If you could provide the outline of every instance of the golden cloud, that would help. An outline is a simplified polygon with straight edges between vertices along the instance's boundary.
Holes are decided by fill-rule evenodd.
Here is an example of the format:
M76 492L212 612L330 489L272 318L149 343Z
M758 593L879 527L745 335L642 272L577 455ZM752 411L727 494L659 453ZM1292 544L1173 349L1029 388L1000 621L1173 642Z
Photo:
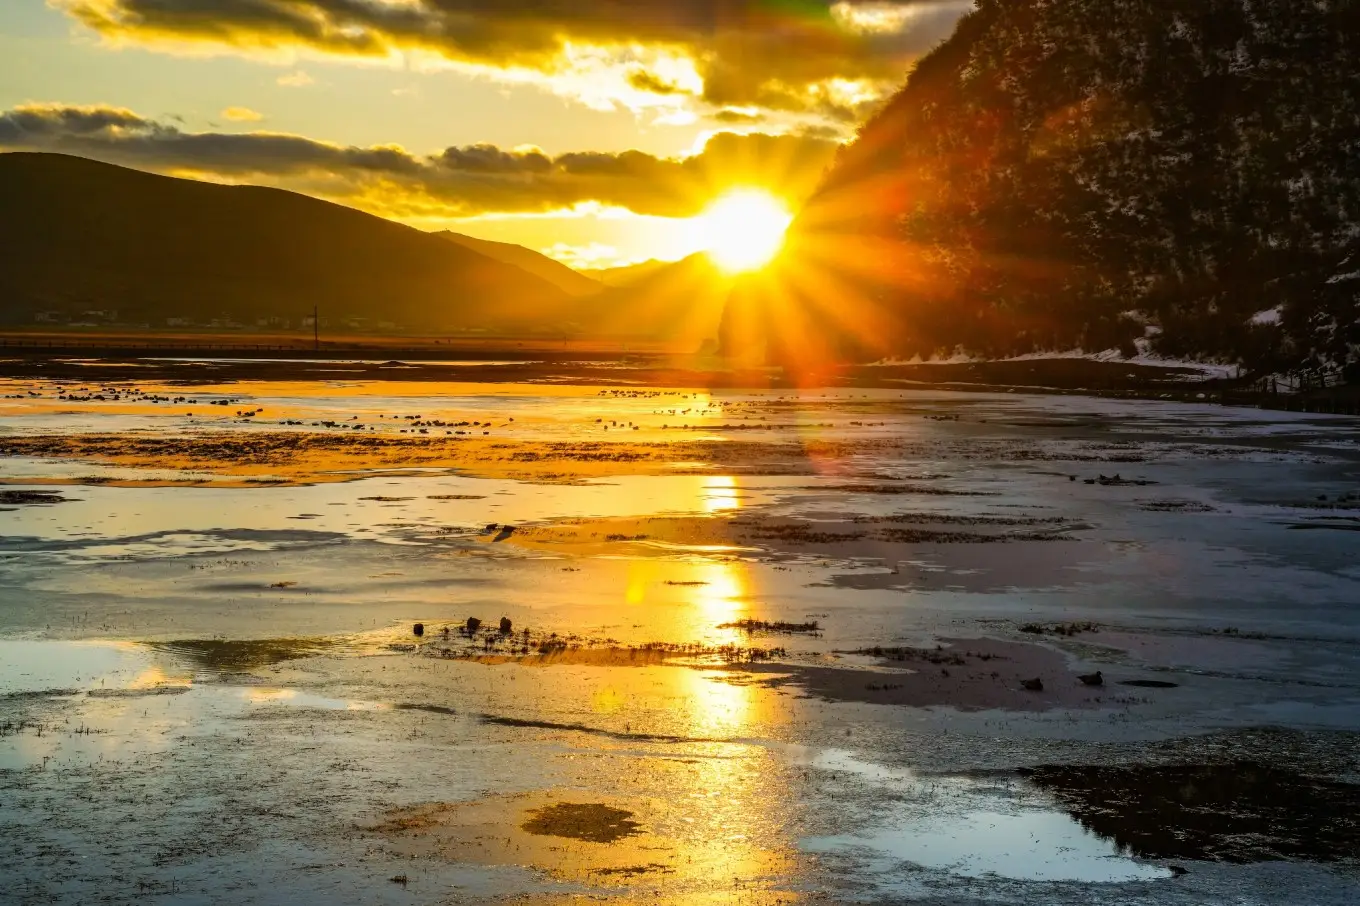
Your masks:
M229 121L238 122L257 122L263 120L263 115L249 108L238 106L232 106L225 109L221 112L221 116Z
M612 152L580 151L551 156L532 146L507 149L487 144L453 146L431 154L417 155L397 145L345 146L291 134L260 131L245 133L193 132L116 107L29 104L0 113L0 149L70 153L155 171L191 175L223 182L252 182L293 189L403 219L436 220L499 213L524 215L590 206L665 217L689 217L701 211L713 198L734 187L762 187L796 204L812 192L839 145L825 136L715 133L693 155L669 159L636 151Z
M302 70L296 70L280 76L275 80L277 84L284 87L305 87L314 84L314 80L309 74Z
M593 0L327 0L48 0L114 45L132 44L177 52L237 53L288 62L307 54L431 68L448 67L513 83L530 83L593 106L632 109L698 107L713 109L754 106L852 119L902 78L911 62L946 36L973 0ZM857 85L856 91L836 93L826 87L840 83Z

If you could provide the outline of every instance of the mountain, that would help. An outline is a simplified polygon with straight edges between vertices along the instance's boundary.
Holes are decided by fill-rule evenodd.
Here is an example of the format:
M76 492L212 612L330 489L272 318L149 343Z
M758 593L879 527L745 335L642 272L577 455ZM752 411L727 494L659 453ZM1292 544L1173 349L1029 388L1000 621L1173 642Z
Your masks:
M653 259L634 264L607 268L591 269L583 270L586 274L596 281L611 286L627 286L642 278L676 263Z
M441 231L433 234L501 262L512 265L551 283L569 295L577 297L592 295L604 289L601 283L547 256L519 245L480 239L449 231Z
M574 316L568 294L544 280L447 240L342 206L272 188L220 185L156 175L75 157L54 154L0 153L0 296L4 320L29 323L40 310L75 314L90 309L117 310L119 320L163 325L167 318L291 319L298 323L316 304L332 324L348 319L393 322L407 330L551 331Z
M724 307L736 280L716 265L707 254L700 252L676 262L662 262L624 285L607 288L583 305L582 322L585 333L600 336L622 336L676 342L696 347L716 338Z
M843 151L792 227L784 255L761 281L741 284L724 314L723 346L739 354L763 347L783 361L926 356L959 349L986 356L1076 348L1222 358L1257 370L1360 365L1360 90L1360 0L1284 3L1214 0L1179 5L1152 0L979 0L950 38L919 62L904 87Z

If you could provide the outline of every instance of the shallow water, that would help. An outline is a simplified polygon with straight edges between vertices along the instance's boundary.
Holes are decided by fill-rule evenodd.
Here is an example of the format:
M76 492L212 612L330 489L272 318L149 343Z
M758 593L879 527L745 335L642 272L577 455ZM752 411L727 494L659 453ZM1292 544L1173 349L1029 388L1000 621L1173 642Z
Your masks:
M1359 894L1354 865L1334 857L1353 831L1310 811L1288 832L1303 839L1330 821L1333 844L1238 847L1218 825L1167 812L1203 838L1189 851L1142 836L1139 792L1158 789L1138 765L1173 764L1188 777L1247 761L1333 782L1343 799L1360 773L1360 576L1352 527L1360 516L1360 428L1345 420L1197 406L1003 394L873 391L730 393L672 389L621 396L605 388L369 382L140 388L148 394L193 395L195 416L142 400L60 401L58 387L27 382L3 388L1 439L105 434L191 441L207 430L248 438L357 432L310 422L350 419L397 438L412 420L489 421L498 458L528 462L561 443L561 458L520 479L440 462L296 472L293 453L272 454L279 483L247 482L228 459L140 461L62 453L0 457L0 491L56 490L62 499L0 506L0 834L15 842L13 902L160 899L276 903L356 893L371 902L474 902L578 893L628 901L1350 902ZM540 845L520 828L555 801L638 823L636 838ZM1260 784L1219 785L1214 814L1259 814ZM1095 767L1128 767L1132 792L1102 805ZM817 624L815 633L775 634L723 626L743 619ZM920 645L925 655L899 664L860 651ZM583 439L647 456L601 458ZM1042 694L1019 689L1029 669L1044 669ZM982 638L1018 646L981 661ZM139 846L108 842L129 821ZM1075 677L1098 668L1105 685L1085 688Z

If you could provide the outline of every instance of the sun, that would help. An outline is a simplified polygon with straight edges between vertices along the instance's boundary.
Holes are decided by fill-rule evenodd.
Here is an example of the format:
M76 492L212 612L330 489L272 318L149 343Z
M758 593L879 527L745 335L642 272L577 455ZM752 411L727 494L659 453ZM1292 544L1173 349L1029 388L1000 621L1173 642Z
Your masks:
M716 200L701 214L694 219L698 233L697 242L721 268L730 272L740 272L759 268L773 258L783 244L785 232L793 217L775 196L760 190L748 189L732 191Z

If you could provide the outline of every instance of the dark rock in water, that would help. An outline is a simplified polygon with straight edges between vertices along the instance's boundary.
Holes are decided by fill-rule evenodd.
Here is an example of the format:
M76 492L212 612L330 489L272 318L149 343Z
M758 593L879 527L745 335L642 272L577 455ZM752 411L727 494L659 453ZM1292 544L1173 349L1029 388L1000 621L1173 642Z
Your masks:
M499 630L501 634L510 634L512 631L512 621L507 617L502 617L499 622Z
M1238 761L1226 763L1182 764L1055 766L1021 769L1020 774L1056 797L1075 819L1089 830L1146 859L1188 859L1234 863L1294 859L1315 862L1351 862L1360 850L1360 785L1308 775L1256 761Z
M530 812L528 821L521 825L522 829L533 835L560 837L602 844L614 843L622 839L641 833L641 825L632 819L634 813L597 803L559 803Z
M416 622L413 626L412 630L414 635L419 636L423 636L424 632L424 627L423 623Z
M395 703L392 708L401 711L419 711L448 716L453 716L457 714L456 710L450 707L431 704L417 703Z
M1167 866L1168 869L1174 876L1179 877L1188 873L1188 869L1182 866L1173 864Z
M48 505L63 502L68 502L73 499L65 497L58 491L36 490L0 490L0 504L11 505Z
M482 622L479 618L473 617L468 617L465 624L465 631L467 635L472 636L479 630Z

